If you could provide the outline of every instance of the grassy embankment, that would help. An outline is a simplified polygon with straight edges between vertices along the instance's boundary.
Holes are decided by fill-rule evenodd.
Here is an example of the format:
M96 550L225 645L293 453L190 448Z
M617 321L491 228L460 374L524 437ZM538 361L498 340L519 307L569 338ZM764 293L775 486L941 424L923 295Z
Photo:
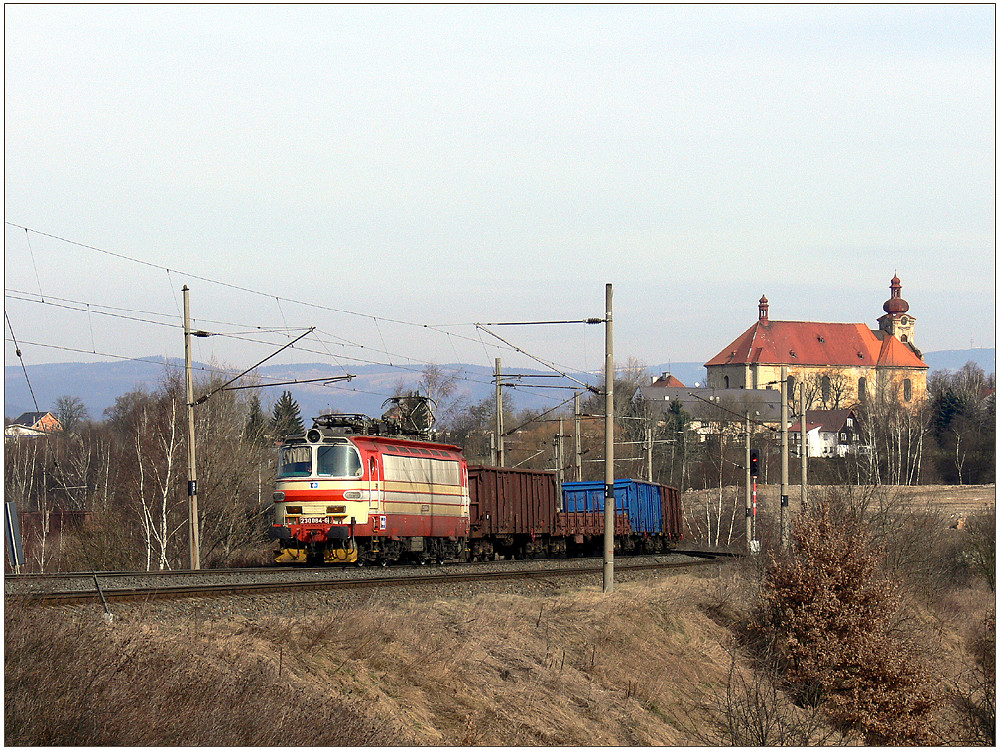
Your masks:
M711 615L746 605L741 575L724 575L678 575L651 582L620 582L611 597L591 589L527 595L480 594L471 598L426 598L351 606L295 616L160 619L138 609L105 623L97 612L7 608L5 615L5 744L190 745L636 745L727 744L726 725L748 719L735 716L732 685L759 685L745 657L733 650L730 632ZM955 592L937 611L920 608L945 679L958 679L969 660L964 648L972 613L991 595L983 586ZM767 710L796 711L776 695Z

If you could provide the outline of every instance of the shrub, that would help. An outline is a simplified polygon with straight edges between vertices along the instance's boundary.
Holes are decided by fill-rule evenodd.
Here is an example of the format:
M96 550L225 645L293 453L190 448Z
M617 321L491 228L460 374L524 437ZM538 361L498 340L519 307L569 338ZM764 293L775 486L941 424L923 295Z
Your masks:
M989 585L991 591L995 591L996 561L995 557L996 537L996 507L994 505L988 509L968 517L965 528L967 538L964 553L964 561L974 573L983 577Z
M893 617L900 604L898 592L880 573L880 555L863 523L834 499L827 499L814 505L794 528L790 553L772 558L762 586L760 632L771 642L791 689L801 705L818 705L842 730L859 732L867 744L907 744L927 742L936 701L912 644L895 640L890 634Z
M959 687L956 696L959 708L965 719L965 735L963 739L971 744L996 746L996 615L995 608L991 607L969 643L969 649L973 658L973 665L969 675L968 687Z

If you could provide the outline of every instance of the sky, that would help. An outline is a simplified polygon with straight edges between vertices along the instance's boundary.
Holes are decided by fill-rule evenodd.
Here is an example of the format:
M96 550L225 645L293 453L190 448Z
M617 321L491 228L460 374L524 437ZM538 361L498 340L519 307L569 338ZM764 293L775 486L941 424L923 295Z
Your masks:
M614 359L649 364L707 361L756 321L758 298L768 296L771 318L876 324L895 273L917 322L916 343L925 351L996 346L995 8L989 5L658 6L5 5L5 365L17 365L12 333L27 364L183 356L181 287L188 284L194 327L216 335L195 339L195 358L234 369L249 368L313 326L316 330L268 362L327 362L345 371L371 361L409 368L454 362L596 370L604 366L605 326L575 323L477 328L476 323L561 321L605 317L605 285L613 285Z

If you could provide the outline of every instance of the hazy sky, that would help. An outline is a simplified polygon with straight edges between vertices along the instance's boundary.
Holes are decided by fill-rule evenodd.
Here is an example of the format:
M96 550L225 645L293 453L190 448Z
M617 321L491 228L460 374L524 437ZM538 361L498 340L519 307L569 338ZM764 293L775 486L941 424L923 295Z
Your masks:
M269 329L314 326L319 330L275 361L393 362L529 363L470 323L603 317L606 283L613 283L616 360L635 357L649 364L708 360L756 320L758 298L767 294L772 319L876 323L896 272L917 322L916 343L926 351L995 345L995 9L991 6L184 6L5 6L5 363L16 364L9 328L21 342L26 364L182 354L180 287L189 284L196 327L238 335L197 340L197 358L248 367L294 335ZM499 335L541 359L575 369L603 366L603 326L496 328Z

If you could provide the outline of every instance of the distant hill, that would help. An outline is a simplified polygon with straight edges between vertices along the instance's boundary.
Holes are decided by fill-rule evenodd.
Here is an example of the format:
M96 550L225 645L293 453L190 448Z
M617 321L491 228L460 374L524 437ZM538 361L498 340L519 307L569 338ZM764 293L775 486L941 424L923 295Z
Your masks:
M133 360L93 363L64 363L27 366L26 370L40 410L53 410L57 398L68 395L80 398L87 407L92 419L101 419L106 408L112 405L118 396L141 387L150 390L163 380L165 373L170 369L179 367L183 373L183 360L163 360L156 362L149 360ZM4 389L4 412L6 417L15 418L28 411L34 411L35 407L22 370L20 366L5 366Z
M676 363L661 365L648 368L651 376L656 377L669 373L682 382L685 387L706 386L707 372L703 363L686 362Z
M924 353L924 360L929 366L931 370L949 370L956 371L970 361L978 365L988 374L996 374L996 348L976 348L963 350L948 350Z
M57 398L68 395L80 398L87 407L92 419L102 419L105 410L122 394L138 389L152 390L159 386L168 371L182 371L183 362L177 358L156 361L136 360L100 363L65 363L27 366L27 371L41 410L53 410ZM282 390L289 390L299 403L302 415L308 418L332 410L350 413L380 414L383 401L401 384L403 388L414 388L421 374L379 365L367 365L350 369L354 379L349 382L289 385L263 389L265 405L277 399ZM477 365L445 364L439 367L447 373L458 373L457 394L472 404L489 398L494 391L491 368ZM923 355L932 371L942 369L956 370L969 361L976 362L986 373L995 373L995 348L928 352ZM258 368L264 382L343 376L344 370L334 365L317 363L294 365L271 365ZM5 366L4 415L12 419L35 408L20 366ZM516 409L549 409L572 395L571 391L518 387L504 391ZM705 384L706 372L701 362L681 362L649 367L651 377L669 372L686 385ZM570 379L546 379L545 385L578 386ZM595 375L576 373L572 376L585 383L599 384ZM526 374L542 372L519 369Z
M57 399L62 396L76 396L84 402L92 419L100 420L119 395L138 389L155 390L169 372L183 373L183 360L172 359L156 362L134 360L93 364L67 363L28 366L27 371L40 410L53 410ZM347 413L382 414L382 403L399 388L414 389L421 375L420 371L408 371L380 365L350 367L349 373L355 376L350 382L289 384L262 388L262 398L266 408L278 398L283 390L289 390L299 404L302 415L307 418L334 410ZM489 398L494 392L492 368L474 365L445 364L439 366L444 373L457 375L455 395L473 403ZM310 364L262 366L258 370L262 384L340 377L346 374L342 368L330 364L314 363ZM22 369L18 366L5 366L4 406L5 416L13 418L35 409ZM541 390L517 387L506 390L505 396L515 409L547 409L572 396L571 391ZM561 385L580 387L570 379L546 378L545 386ZM592 375L574 374L575 379L585 382L597 382ZM205 365L195 362L196 380ZM519 372L537 374L542 371L519 369Z

